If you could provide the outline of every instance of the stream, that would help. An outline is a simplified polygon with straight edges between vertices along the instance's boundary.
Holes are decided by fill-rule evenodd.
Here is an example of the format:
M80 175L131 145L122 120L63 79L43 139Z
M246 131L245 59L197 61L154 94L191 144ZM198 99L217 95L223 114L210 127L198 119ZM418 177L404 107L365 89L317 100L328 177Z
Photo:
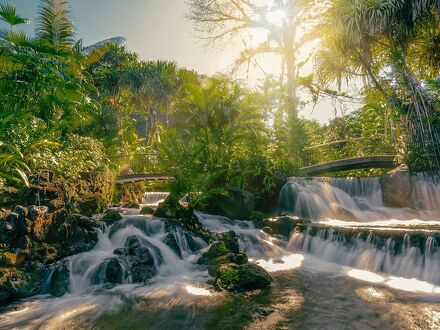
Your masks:
M413 177L412 208L391 208L383 205L379 178L351 179L319 179L291 178L281 191L278 206L280 212L295 214L312 222L296 226L290 237L270 236L258 228L250 221L232 221L227 218L196 212L200 223L212 232L234 231L239 238L240 251L246 253L250 260L265 268L275 280L269 289L245 293L216 292L206 282L210 277L205 266L198 264L199 257L209 247L202 239L182 227L166 220L127 212L121 221L100 231L98 244L90 251L66 258L63 262L69 270L69 293L57 299L46 293L2 307L0 311L0 329L261 329L440 329L440 184L436 176L419 175ZM150 256L148 272L137 273L127 266L129 255L124 251L129 241L148 252ZM143 204L156 205L167 196L161 193L145 194ZM356 220L338 219L335 210L347 210ZM136 276L148 276L148 285L133 284ZM165 243L171 236L175 239L175 249ZM109 284L109 275L117 276L117 284ZM49 286L54 269L48 269L47 280Z

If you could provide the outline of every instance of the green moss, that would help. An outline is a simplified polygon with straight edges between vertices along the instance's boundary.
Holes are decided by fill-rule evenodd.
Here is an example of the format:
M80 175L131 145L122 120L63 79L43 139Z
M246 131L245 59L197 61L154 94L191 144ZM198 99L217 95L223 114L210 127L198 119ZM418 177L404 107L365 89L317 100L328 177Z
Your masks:
M108 210L104 216L101 220L107 223L112 224L121 220L122 218L122 217L118 211L112 210Z
M149 215L154 213L154 209L150 207L143 207L140 212L141 215Z
M207 252L202 255L202 257L205 262L205 263L209 263L210 260L218 257L223 256L229 253L229 249L226 246L224 242L217 242L212 244Z
M240 278L240 273L238 269L232 268L228 268L226 271L222 272L220 276L220 280L222 281L222 284L228 287L232 285L235 285L235 283L239 282Z

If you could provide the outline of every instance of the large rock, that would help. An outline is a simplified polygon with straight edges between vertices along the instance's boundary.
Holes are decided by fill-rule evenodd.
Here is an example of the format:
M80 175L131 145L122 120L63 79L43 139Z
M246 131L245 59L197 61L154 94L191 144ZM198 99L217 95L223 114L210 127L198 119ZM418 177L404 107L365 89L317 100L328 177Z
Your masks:
M203 229L197 218L194 214L193 210L184 206L180 203L178 199L170 195L162 202L158 206L154 213L154 216L169 219L178 220L180 224L184 226L184 228L193 232L197 233L201 236L205 236L207 233Z
M142 242L135 236L128 237L125 245L126 247L126 254L131 273L133 283L145 283L149 281L152 277L156 275L157 271L155 260L153 253L155 254L160 264L161 258L160 251L155 247L145 242L140 243Z
M182 252L179 246L176 238L174 234L170 232L165 236L164 243L174 251L179 258L182 258Z
M121 214L118 211L114 210L108 210L104 215L101 220L102 221L108 225L111 225L121 220L122 218Z
M56 265L51 277L50 284L50 289L49 287L50 292L53 296L60 297L67 293L70 287L70 271L68 265L66 261L62 261Z
M246 254L242 253L236 253L238 254L231 253L227 253L229 254L224 255L211 259L207 261L208 269L208 273L212 276L217 277L218 275L218 271L221 266L227 264L234 264L241 265L246 264L248 263L248 259Z
M39 293L43 282L43 267L41 264L34 262L29 262L29 266L22 269L16 267L0 268L0 304L18 299L35 295Z
M108 258L103 261L96 272L91 283L96 284L102 284L107 283L114 284L118 284L122 283L123 277L123 270L121 264L117 258Z
M178 219L182 217L187 211L185 207L179 203L179 200L171 196L168 196L163 202L159 203L159 204L155 212L154 211L154 216L164 218Z
M18 212L11 212L6 220L8 225L10 240L10 244L12 248L20 248L24 247L27 227L27 221L26 219L27 211L24 207L17 207L13 208ZM26 212L22 211L26 210Z
M149 215L154 214L155 210L152 208L148 206L144 206L144 208L143 206L140 212L141 215Z
M271 235L273 234L278 235L289 237L294 230L297 224L306 222L305 220L294 216L283 216L276 218L272 218L266 219L259 223L259 227L263 229L263 231Z
M383 200L384 205L388 207L402 208L403 207L411 207L411 197L413 190L413 186L409 169L406 165L402 165L397 168L382 176L381 179L382 194Z
M268 272L258 265L249 263L240 265L234 264L227 264L219 266L217 273L217 284L222 288L231 291L237 291L239 292L259 289L263 289L269 286L272 281L272 279Z
M226 188L227 192L226 194L215 194L209 198L207 202L207 206L202 208L205 212L209 213L223 216L227 217L231 219L246 219L250 218L255 207L255 198L253 194L239 188L233 187Z

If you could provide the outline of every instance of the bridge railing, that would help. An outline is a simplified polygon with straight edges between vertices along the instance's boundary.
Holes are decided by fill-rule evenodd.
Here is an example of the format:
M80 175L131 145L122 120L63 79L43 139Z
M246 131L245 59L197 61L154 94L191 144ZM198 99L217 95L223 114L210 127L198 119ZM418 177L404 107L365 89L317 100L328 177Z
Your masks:
M136 174L153 173L160 172L158 160L156 154L151 153L149 154L140 154L128 155L112 157L111 161L119 166L119 173L125 175Z
M384 136L375 136L373 137L361 137L335 141L330 142L304 148L303 150L304 154L304 167L316 165L322 163L330 162L345 159L377 155L392 155L396 154L396 149L394 141L387 140Z

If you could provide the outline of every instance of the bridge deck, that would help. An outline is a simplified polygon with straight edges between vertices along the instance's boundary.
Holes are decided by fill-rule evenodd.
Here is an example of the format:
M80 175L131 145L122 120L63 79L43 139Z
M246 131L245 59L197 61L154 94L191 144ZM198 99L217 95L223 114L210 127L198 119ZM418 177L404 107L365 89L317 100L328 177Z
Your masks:
M334 172L349 170L359 169L376 168L394 168L398 166L395 162L396 155L375 155L373 156L369 156L353 158L346 159L324 163L319 164L302 168L300 169L304 175L310 176L326 174Z
M175 178L169 174L165 173L157 173L153 174L138 174L128 175L118 176L116 179L117 183L121 184L138 182L143 181L161 181L174 180Z

